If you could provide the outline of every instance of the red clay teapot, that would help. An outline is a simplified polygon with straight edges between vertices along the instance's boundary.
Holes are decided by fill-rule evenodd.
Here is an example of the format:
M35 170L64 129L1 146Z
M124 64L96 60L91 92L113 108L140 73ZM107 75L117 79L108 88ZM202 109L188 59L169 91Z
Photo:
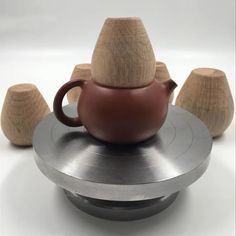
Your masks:
M69 126L79 126L84 125L90 134L97 138L107 142L122 144L133 143L142 141L154 135L160 128L164 122L167 114L169 97L176 86L175 81L169 80L163 83L158 83L155 79L156 65L156 61L152 47L144 26L140 18L134 17L127 17L125 18L108 18L105 22L101 31L92 56L91 69L92 79L88 81L80 80L71 81L62 86L57 93L54 102L54 112L58 120ZM74 118L69 117L65 115L62 109L62 104L63 98L68 91L78 85L82 90L77 107L79 116Z
M63 85L56 94L54 101L54 112L58 120L66 125L75 127L84 125L90 134L97 138L107 142L123 144L139 142L144 140L154 135L158 131L165 121L168 110L168 104L169 98L176 85L174 81L170 80L163 83L160 83L154 80L147 86L139 88L127 89L114 88L101 86L92 80L78 80L74 81L71 81ZM75 86L79 86L82 90L77 107L79 116L74 118L69 117L65 115L62 109L62 100L66 93Z

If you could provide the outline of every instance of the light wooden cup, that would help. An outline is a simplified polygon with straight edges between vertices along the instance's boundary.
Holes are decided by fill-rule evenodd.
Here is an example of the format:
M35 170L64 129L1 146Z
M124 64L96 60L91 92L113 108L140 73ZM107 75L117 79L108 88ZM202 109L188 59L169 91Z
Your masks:
M90 80L91 78L91 64L87 63L85 64L79 64L75 66L71 76L70 80L78 80L76 79ZM67 99L69 103L74 103L78 101L81 91L82 90L78 87L76 87L72 89L67 93Z
M185 82L176 100L176 105L181 107L189 111L194 114L202 120L208 128L212 137L216 137L222 134L227 128L230 124L233 118L234 111L234 107L233 100L227 80L226 76L224 72L217 69L205 68L199 68L193 70Z
M171 79L169 72L167 68L166 64L160 61L157 61L156 63L156 67L155 78L160 82L164 82L170 79ZM169 102L169 103L173 103L172 102L174 98L174 92L173 92L170 97Z
M2 110L1 117L1 125L3 132L10 142L16 145L23 146L27 146L32 145L32 140L33 132L36 126L40 120L50 112L48 105L35 85L31 84L18 84L9 88L6 95Z
M110 18L106 19L99 36L92 56L92 79L102 85L113 87L129 88L142 87L147 85L154 80L156 68L156 63L154 54L151 43L141 19L137 17L127 17L123 18Z

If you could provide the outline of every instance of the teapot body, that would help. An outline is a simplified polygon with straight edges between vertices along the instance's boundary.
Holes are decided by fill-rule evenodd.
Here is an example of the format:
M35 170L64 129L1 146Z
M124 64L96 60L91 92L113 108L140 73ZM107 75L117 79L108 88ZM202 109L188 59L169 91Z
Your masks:
M90 134L99 139L107 142L123 144L139 142L151 137L158 131L165 121L168 110L168 103L169 95L164 88L164 86L155 80L145 87L130 89L105 87L96 83L92 79L84 84L77 107L80 120Z
M168 109L168 102L171 94L177 85L174 81L170 79L162 83L158 83L155 79L156 65L155 55L147 33L141 19L137 17L116 17L114 18L107 18L100 33L92 56L91 67L91 80L87 81L80 78L71 81L63 85L58 91L54 100L54 112L58 120L66 125L74 127L84 125L90 134L99 139L110 143L125 144L140 142L145 140L156 134L165 121ZM80 97L77 108L78 112L78 117L68 117L64 112L62 106L63 98L68 91L75 87L80 87L81 91Z

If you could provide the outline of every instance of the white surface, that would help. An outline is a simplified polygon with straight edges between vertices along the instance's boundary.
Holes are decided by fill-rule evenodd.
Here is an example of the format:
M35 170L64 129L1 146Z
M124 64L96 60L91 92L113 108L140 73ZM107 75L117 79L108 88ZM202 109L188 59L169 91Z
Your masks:
M33 161L32 149L17 148L9 144L1 132L0 134L0 236L25 235L83 235L87 236L94 235L98 236L125 235L148 236L155 235L167 236L171 235L182 236L208 235L220 236L225 235L234 236L235 183L234 185L235 168L235 127L233 122L223 136L214 141L211 157L212 159L209 168L203 177L180 195L171 207L159 215L141 221L122 223L105 221L88 216L74 208L63 195L38 169ZM36 83L51 106L56 91L69 77L73 66L76 62L72 52L63 52L59 53L36 51L7 54L0 58L0 65L1 77L5 77L1 84L1 102L9 85L18 81L26 81ZM208 55L191 52L163 53L163 57L169 66L170 71L180 88L190 69L201 64L216 67L223 67L226 72L233 89L234 71L233 61L229 55ZM79 54L84 61L88 55L81 52ZM164 58L164 53L168 58Z
M32 1L26 0L16 1L0 0L0 109L8 87L13 84L23 82L30 82L36 84L52 108L53 98L58 88L68 80L75 64L90 61L91 55L97 35L105 17L112 15L137 15L142 17L147 28L158 59L167 63L171 76L179 85L175 92L176 95L192 69L200 66L215 67L225 71L234 97L235 89L234 0L218 1L213 0L145 1L110 1L106 0L98 1L45 1ZM146 236L190 236L223 236L235 236L235 124L234 120L223 136L215 140L213 146L210 165L206 173L195 183L189 188L181 193L170 208L156 216L135 222L112 222L95 218L79 211L64 197L63 193L40 172L36 166L33 157L31 148L23 149L10 145L0 130L0 236L52 235L109 236L127 235Z
M143 20L153 44L158 46L158 50L165 48L172 49L182 49L211 50L215 51L224 50L231 50L234 43L234 26L235 0L130 0L98 0L40 0L36 1L28 0L0 0L0 19L1 45L16 49L20 47L32 47L43 48L47 47L54 48L62 47L67 48L72 48L78 46L93 48L99 32L105 18L109 16L140 16Z

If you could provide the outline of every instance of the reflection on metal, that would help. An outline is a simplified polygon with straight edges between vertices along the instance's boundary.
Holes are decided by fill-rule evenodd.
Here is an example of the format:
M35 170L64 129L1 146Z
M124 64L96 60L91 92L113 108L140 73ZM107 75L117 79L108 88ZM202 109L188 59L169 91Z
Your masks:
M157 135L146 141L141 143L129 145L115 145L102 142L94 138L87 133L84 127L72 128L64 125L57 121L53 113L47 116L37 127L34 134L33 143L36 162L41 171L51 180L66 191L68 197L75 205L91 214L111 219L133 219L140 218L154 214L151 210L147 210L146 206L153 204L152 209L156 209L156 213L163 209L173 202L176 197L175 193L185 188L197 180L205 171L209 162L209 154L211 150L212 141L207 129L203 123L192 114L177 107L170 105L167 120ZM71 115L75 115L75 107L71 105L64 108L67 114ZM120 203L125 203L126 210L117 209L121 213L116 217L115 210ZM140 211L136 209L138 213L136 218L131 213L127 214L130 208L137 208L137 206L141 207ZM108 213L104 213L104 208L107 202ZM115 207L110 207L112 202ZM144 214L143 210L149 212Z

